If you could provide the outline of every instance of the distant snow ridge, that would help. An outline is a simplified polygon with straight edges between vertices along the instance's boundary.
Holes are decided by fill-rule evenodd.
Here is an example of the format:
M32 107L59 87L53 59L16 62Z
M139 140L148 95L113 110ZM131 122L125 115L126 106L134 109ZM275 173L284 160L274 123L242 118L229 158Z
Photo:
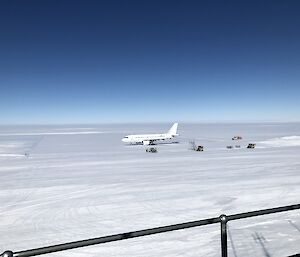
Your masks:
M272 147L281 147L296 146L300 146L300 136L284 136L286 137L275 138L260 142L262 144Z
M75 131L76 132L69 131L71 132L45 132L27 133L0 133L0 136L31 136L48 135L76 135L93 134L101 134L106 132L98 131L79 131L81 132Z

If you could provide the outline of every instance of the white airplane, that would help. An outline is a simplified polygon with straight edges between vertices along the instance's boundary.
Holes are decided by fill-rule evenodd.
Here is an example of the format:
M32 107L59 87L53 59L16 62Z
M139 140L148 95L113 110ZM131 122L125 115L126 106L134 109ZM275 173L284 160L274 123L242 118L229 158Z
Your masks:
M123 138L122 141L126 143L135 144L151 145L165 143L177 143L175 139L176 136L178 136L177 132L178 124L179 123L174 123L167 133L159 134L150 134L132 135L128 135Z

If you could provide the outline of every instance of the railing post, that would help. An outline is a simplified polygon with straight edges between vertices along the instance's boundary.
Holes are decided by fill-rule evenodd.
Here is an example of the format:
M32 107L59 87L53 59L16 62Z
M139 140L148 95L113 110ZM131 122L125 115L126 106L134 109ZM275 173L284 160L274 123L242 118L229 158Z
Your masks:
M13 257L13 252L11 251L6 251L4 252L0 255L2 257Z
M227 223L228 219L226 215L222 214L219 218L220 218L221 228L221 251L222 257L226 257L228 256L227 245Z

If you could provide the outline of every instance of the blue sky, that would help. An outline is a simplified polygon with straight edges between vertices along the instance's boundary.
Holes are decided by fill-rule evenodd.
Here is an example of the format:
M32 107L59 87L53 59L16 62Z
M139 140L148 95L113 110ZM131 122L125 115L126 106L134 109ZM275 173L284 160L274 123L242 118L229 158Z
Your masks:
M54 1L46 0L10 1L0 1L0 124L92 123L123 122L163 122L180 121L191 122L216 121L300 121L300 106L299 102L300 90L300 1L91 1Z

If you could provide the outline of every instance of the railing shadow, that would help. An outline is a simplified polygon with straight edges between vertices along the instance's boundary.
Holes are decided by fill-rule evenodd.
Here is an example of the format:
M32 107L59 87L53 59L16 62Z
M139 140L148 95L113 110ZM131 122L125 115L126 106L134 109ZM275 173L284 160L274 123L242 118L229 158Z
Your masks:
M227 227L228 231L227 229L229 237L231 246L232 248L232 252L234 256L234 257L238 257L236 249L234 243L233 239L229 226Z
M261 247L265 256L268 257L272 257L268 250L267 249L265 245L266 240L264 236L263 235L256 232L252 235L252 236L255 242L259 244L260 244Z
M290 220L288 220L288 221L292 227L294 227L299 233L300 231L300 227Z

